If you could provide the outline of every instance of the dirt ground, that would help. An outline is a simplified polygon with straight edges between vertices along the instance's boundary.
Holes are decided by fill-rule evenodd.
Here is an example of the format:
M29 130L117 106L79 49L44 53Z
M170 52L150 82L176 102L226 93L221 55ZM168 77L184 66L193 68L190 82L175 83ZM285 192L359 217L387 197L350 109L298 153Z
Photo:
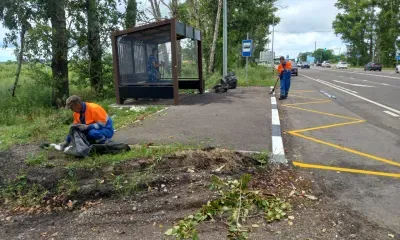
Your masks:
M210 178L213 174L223 178L235 178L245 173L252 174L251 188L260 191L267 196L277 196L292 204L292 209L288 214L291 218L268 224L261 218L253 218L248 221L249 226L255 223L260 226L251 230L250 239L356 239L364 240L387 239L400 239L399 236L391 236L389 230L380 228L359 216L346 206L335 205L335 199L329 198L319 186L318 181L314 176L301 173L289 167L260 168L258 160L229 150L211 149L187 151L166 156L161 159L134 159L101 169L91 170L81 170L77 172L80 188L75 198L62 200L64 204L73 206L57 208L39 207L30 212L28 208L16 208L4 203L0 210L0 239L138 239L142 240L159 239L173 239L164 235L165 231L185 216L192 214L208 201L218 198L215 192L209 190ZM23 160L27 152L20 149L14 149L0 154L0 187L4 185L5 180L19 174L21 168L25 168L30 182L39 183L49 189L54 188L54 183L68 174L65 168L48 168L26 167ZM106 180L100 184L94 184L93 182L109 174L130 175L154 164L154 170L149 176L145 184L140 185L136 193L127 197L118 196L113 192L112 185ZM208 240L226 239L227 229L222 221L201 223L199 227L199 238ZM315 200L307 198L305 194L315 196Z

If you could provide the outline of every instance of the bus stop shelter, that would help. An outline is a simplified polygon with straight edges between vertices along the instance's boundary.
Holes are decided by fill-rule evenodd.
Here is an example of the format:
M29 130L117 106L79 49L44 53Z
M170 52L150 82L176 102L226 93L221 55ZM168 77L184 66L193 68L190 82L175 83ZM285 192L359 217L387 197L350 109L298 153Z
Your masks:
M204 83L202 71L202 55L201 32L198 30L174 19L165 20L112 33L112 46L114 75L116 98L117 104L123 104L127 98L138 99L142 98L149 99L174 99L174 104L179 105L179 89L198 89L200 94L204 93ZM177 43L184 39L190 39L190 43L189 54L193 54L192 66L194 66L193 74L189 76L181 76L181 69L178 68L178 58ZM153 62L160 63L159 67L152 67ZM179 63L182 69L182 59Z

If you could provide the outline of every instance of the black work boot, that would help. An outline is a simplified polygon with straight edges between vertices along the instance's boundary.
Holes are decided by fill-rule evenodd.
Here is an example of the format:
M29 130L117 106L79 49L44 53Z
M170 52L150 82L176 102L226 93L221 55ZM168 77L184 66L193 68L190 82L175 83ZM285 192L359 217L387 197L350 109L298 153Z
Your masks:
M279 100L283 100L287 98L284 96L280 96Z

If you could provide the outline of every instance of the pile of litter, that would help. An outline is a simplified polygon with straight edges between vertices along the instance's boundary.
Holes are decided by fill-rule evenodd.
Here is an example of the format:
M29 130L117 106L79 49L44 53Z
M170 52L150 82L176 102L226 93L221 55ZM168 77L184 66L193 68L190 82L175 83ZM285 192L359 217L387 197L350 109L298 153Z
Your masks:
M236 77L234 72L229 72L222 80L221 78L220 84L215 85L212 89L216 92L214 93L224 93L228 91L228 89L236 89L237 85L237 77Z

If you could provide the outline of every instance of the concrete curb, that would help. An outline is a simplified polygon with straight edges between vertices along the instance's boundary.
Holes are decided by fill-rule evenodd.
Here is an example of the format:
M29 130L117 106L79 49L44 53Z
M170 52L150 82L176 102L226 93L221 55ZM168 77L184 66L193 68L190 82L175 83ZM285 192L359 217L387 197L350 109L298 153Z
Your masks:
M281 128L279 115L275 93L275 90L271 97L271 109L272 113L271 117L272 127L272 154L271 161L269 161L273 164L282 164L287 165L288 162L285 156L285 154L281 132ZM271 85L271 91L273 87Z

